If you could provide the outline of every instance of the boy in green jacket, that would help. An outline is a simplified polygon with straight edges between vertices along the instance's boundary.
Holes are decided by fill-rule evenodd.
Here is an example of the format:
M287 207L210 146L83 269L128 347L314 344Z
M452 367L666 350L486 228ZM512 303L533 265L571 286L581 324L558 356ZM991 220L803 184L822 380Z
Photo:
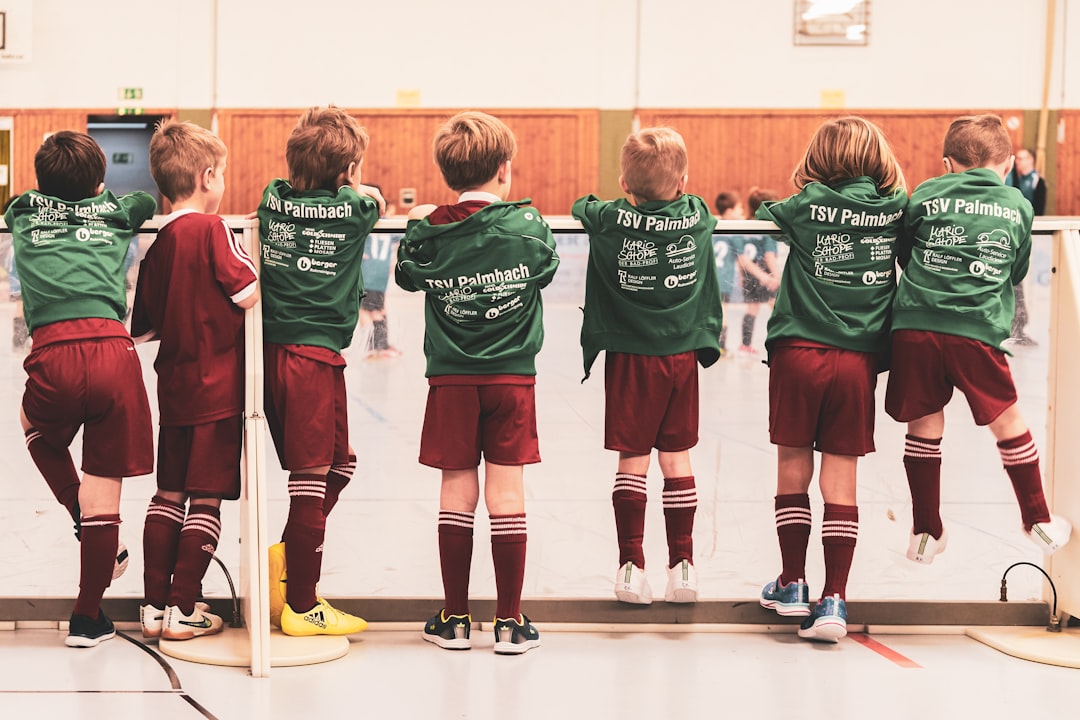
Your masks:
M617 600L634 604L651 604L652 592L644 572L643 537L647 496L646 481L652 450L655 446L664 480L663 500L668 546L666 602L695 603L699 586L693 560L692 532L698 497L688 450L697 444L699 415L698 364L708 367L720 358L719 336L722 330L722 309L712 237L716 222L703 199L683 192L687 181L687 155L683 138L671 128L648 128L630 135L622 147L620 186L631 198L605 202L589 194L573 203L572 215L581 221L590 238L582 337L586 378L600 350L605 351L605 447L620 453L612 497L620 557L614 589Z
M906 557L926 564L947 547L947 534L940 518L941 441L944 429L944 409L956 387L965 394L977 425L989 425L1018 500L1025 534L1048 555L1067 543L1071 533L1069 520L1049 513L1042 487L1038 452L1017 404L1017 393L1002 344L1009 337L1014 313L1014 289L1028 272L1031 244L1032 206L1019 191L1002 183L1013 164L1009 135L996 115L959 117L951 124L944 141L945 175L926 181L912 192L897 255L904 272L899 282L893 314L892 365L884 407L890 416L909 425L903 458L913 502L913 525Z
M426 623L422 638L446 649L462 650L471 648L468 594L475 512L479 497L479 462L485 460L485 499L490 518L497 597L494 651L499 654L520 654L540 645L539 632L519 610L527 545L522 466L540 461L535 423L535 357L544 339L540 290L550 283L559 262L550 228L528 200L507 203L516 141L508 127L496 118L479 112L465 112L451 118L436 134L433 153L448 186L460 194L456 204L418 206L410 212L407 232L399 247L395 280L404 290L425 292L425 351L430 384L420 449L420 463L442 470L438 532L445 601L443 609Z

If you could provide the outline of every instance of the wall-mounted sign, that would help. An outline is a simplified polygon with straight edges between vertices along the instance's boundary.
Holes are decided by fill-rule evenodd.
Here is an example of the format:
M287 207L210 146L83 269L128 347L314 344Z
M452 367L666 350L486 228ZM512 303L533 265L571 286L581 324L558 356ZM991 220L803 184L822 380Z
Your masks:
M795 0L794 41L795 45L867 45L870 22L870 0Z

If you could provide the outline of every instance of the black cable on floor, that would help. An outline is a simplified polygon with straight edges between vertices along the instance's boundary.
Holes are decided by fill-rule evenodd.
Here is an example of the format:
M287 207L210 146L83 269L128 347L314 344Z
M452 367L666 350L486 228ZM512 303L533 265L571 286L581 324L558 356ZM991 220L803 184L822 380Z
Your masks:
M178 691L179 696L208 720L218 720L220 719L184 691L180 683L178 676L172 667L160 654L141 642L118 630L117 635L131 643L153 657L165 672L173 690Z

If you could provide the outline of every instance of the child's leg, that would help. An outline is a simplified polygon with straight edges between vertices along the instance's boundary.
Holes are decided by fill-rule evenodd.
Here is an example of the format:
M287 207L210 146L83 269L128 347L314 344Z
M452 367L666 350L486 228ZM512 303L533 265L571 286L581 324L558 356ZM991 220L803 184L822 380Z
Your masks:
M331 466L326 478L326 495L323 506L324 516L328 516L337 503L341 493L350 482L355 472L356 466L356 453L350 444L348 452L348 459L346 463L335 464Z
M180 534L168 605L177 607L186 615L192 615L201 590L201 585L219 541L221 528L220 513L221 498L198 498L192 500Z
M1049 522L1051 518L1042 486L1038 451L1016 404L1013 404L990 423L989 427L995 436L1001 458L1012 484L1019 504L1025 531L1030 531L1035 524Z
M650 455L636 455L620 452L612 499L619 550L619 567L623 567L629 561L639 568L644 569L645 563L643 548L643 538L647 498L646 478L650 460Z
M479 498L479 487L478 470L474 468L465 470L442 470L438 532L441 570L444 589L444 611L446 616L469 614L468 593L473 549L475 512Z
M812 447L793 447L778 445L777 486L774 514L783 567L779 582L784 585L806 578L805 563L811 527L811 517L808 490L814 474L814 456Z
M745 312L742 322L742 341L741 343L743 347L750 347L752 343L753 332L756 321L758 310L758 303L747 303Z
M80 552L80 588L73 613L95 619L99 616L101 598L111 582L118 544L120 517L119 512L122 481L117 477L102 477L85 473L81 482L79 494L79 503L82 510L82 533Z
M20 418L26 441L26 445L32 459L44 478L56 498L68 511L73 521L78 525L80 514L78 499L80 486L80 481L68 448L59 449L53 446L35 429L20 406Z
M492 551L497 589L497 601L496 618L517 619L520 615L520 601L524 575L527 539L522 466L508 466L485 462L485 500L491 521Z
M693 542L692 535L697 503L696 488L688 450L676 452L658 452L659 464L664 476L663 505L669 553L668 568L675 567L681 560L687 560L693 563Z
M846 599L846 586L858 534L858 510L856 502L856 482L857 456L837 455L822 453L820 484L825 505L822 529L826 575L821 597L830 597L837 595L842 599Z
M944 414L942 410L909 423L905 445L904 464L912 500L913 523L912 530L914 535L928 533L936 539L942 538L943 527L940 515L940 503L941 443L944 427Z
M183 493L166 491L159 488L148 507L144 526L143 545L144 569L144 603L163 611L168 602L173 573L176 563L181 531L184 525L186 497Z
M288 483L290 503L288 516L283 534L288 575L286 601L296 614L305 614L317 604L315 587L321 575L322 547L325 535L325 516L323 510L326 492L326 476L331 466L323 466L291 471Z

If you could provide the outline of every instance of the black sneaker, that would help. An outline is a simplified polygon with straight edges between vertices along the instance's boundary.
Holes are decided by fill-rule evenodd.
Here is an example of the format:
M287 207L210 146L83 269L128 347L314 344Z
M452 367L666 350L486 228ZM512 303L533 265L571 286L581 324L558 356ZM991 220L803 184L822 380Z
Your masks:
M494 629L496 641L494 647L495 654L511 655L522 654L533 648L541 646L539 633L523 613L520 617L520 622L516 619L496 619Z
M467 615L456 615L446 616L442 609L438 614L428 620L422 634L423 639L445 649L456 650L467 650L471 648L471 617Z
M112 621L99 609L98 618L94 619L84 615L74 614L70 617L69 628L69 633L65 641L66 645L70 647L94 647L104 641L115 637L115 629Z

